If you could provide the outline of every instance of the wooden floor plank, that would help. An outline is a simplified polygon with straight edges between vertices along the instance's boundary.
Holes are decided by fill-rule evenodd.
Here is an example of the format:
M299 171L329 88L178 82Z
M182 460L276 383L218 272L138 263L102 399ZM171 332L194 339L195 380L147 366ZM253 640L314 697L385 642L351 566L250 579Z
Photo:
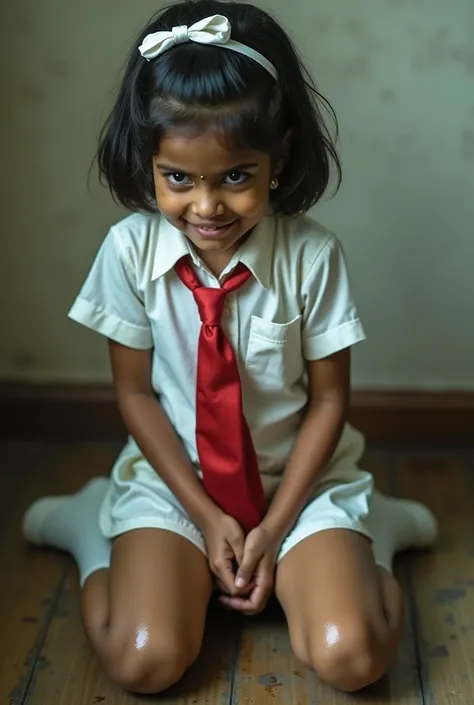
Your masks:
M32 549L25 544L20 533L22 515L28 504L42 494L74 491L74 477L93 474L94 468L85 469L81 463L83 455L69 446L60 457L41 444L3 443L0 448L2 487L0 519L1 548L0 561L0 581L1 589L0 612L1 635L0 642L0 704L21 705L27 691L31 687L33 674L61 588L61 582L70 563L60 554ZM97 447L92 456L93 462L100 465L101 453Z
M245 702L254 705L267 705L277 703L296 705L309 705L315 702L313 695L314 685L314 677L312 672L302 666L294 656L289 642L287 628L283 615L275 610L247 621L242 636L241 646L236 665L232 705L240 705ZM325 705L334 702L331 700L324 700Z
M50 620L65 566L54 560L50 563L49 570L44 570L44 561L39 555L29 551L23 542L20 533L21 516L26 506L37 494L39 485L36 478L36 469L41 466L46 453L40 444L5 444L0 445L0 468L2 480L2 490L0 502L0 529L1 543L0 566L0 621L1 627L0 650L0 703L21 704L30 681L36 660Z
M414 647L410 621L407 617L407 629L396 659L387 677L364 693L355 696L343 694L321 683L311 671L303 667L293 656L283 615L270 615L248 620L243 633L242 643L236 667L233 698L233 704L250 703L269 705L276 702L297 705L348 705L356 702L360 705L390 705L419 705L421 701L417 662ZM374 473L377 487L383 491L390 491L389 464L387 454L382 452L367 454L364 467Z
M400 492L407 496L426 502L434 511L440 521L440 537L436 550L412 558L411 565L417 638L421 664L421 674L426 703L445 705L471 705L474 701L474 524L473 467L469 473L463 454L441 454L411 453L401 456L397 474Z
M406 607L405 622L405 630L394 660L386 677L371 688L368 694L368 701L374 705L386 705L390 704L405 705L423 705L422 691L416 647L414 637L414 628L412 616L410 610L411 599L410 590L409 567L404 555L395 560L395 575L404 591ZM374 474L376 488L388 495L393 495L395 486L393 453L389 450L371 450L366 456L361 466Z

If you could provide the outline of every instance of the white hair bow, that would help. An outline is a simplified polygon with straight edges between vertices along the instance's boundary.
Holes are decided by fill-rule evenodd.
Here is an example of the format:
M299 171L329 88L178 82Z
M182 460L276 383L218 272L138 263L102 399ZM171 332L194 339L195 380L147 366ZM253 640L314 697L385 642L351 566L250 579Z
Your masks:
M206 45L213 45L232 50L247 56L260 64L277 80L278 73L274 65L258 52L245 45L230 39L231 27L229 20L223 15L214 15L198 22L188 27L186 25L173 27L171 31L161 31L147 35L140 46L139 51L144 58L149 61L179 44L189 42L193 42Z

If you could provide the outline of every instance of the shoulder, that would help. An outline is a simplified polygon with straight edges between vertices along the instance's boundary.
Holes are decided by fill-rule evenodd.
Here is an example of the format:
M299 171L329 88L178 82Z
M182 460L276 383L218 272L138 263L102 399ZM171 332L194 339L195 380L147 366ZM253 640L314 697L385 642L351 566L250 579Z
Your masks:
M157 242L161 218L160 214L132 213L123 219L112 225L109 231L109 235L117 247L127 252L134 253L138 252L143 253Z
M146 270L152 266L159 235L160 223L162 218L160 214L133 213L111 226L107 237L112 241L115 250L125 266L134 270L134 272Z
M303 280L316 263L324 266L334 253L342 253L342 249L339 241L335 234L310 216L295 218L277 218L275 224L275 254L277 258L281 255L293 267L297 267L301 273Z

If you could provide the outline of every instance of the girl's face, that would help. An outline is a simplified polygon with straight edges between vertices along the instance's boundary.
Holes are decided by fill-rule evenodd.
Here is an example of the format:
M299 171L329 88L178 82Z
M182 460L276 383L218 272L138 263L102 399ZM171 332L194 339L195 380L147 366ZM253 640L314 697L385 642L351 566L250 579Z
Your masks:
M218 274L228 263L245 238L268 211L270 182L272 177L270 156L265 153L250 149L228 151L217 140L211 132L192 137L182 132L172 132L162 139L158 151L153 159L153 169L156 199L159 211L191 241L201 258L214 273Z

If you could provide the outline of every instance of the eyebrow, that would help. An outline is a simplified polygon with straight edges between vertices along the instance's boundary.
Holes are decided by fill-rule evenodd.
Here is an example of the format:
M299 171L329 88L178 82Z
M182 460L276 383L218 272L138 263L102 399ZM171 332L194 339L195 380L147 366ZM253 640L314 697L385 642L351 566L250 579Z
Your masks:
M259 166L258 163L243 163L231 167L215 175L220 176L235 171L242 171L255 168ZM189 174L189 172L184 169L172 166L168 164L160 163L155 164L159 169L163 171L183 173Z

